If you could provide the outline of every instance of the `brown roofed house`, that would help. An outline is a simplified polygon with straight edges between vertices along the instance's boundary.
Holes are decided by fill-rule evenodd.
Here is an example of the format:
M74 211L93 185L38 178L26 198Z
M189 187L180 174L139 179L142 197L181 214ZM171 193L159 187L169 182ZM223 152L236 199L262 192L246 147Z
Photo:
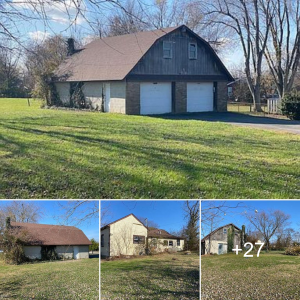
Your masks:
M53 80L56 91L52 105L95 109L107 112L142 115L213 111L227 111L227 83L234 80L211 46L204 40L186 26L181 26L99 39L88 44L82 49L76 51L73 46L69 49L70 56L59 66L54 75Z
M50 250L54 250L58 258L71 259L78 259L89 258L89 246L91 243L82 230L72 226L52 225L38 224L28 223L10 222L8 217L8 225L14 235L26 235L26 241L24 248L25 256L31 259L42 259L42 253L46 253Z

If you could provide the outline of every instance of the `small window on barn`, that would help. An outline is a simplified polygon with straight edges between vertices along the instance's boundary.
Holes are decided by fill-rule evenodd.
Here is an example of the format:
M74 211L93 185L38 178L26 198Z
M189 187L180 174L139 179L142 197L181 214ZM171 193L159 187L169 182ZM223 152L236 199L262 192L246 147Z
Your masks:
M101 234L101 247L104 247L104 234Z
M173 246L173 241L169 241L169 246Z
M167 58L168 59L172 58L172 42L168 41L164 41L163 44L163 58Z
M223 234L227 234L227 229L225 228L223 228Z
M177 246L180 246L180 239L177 239Z
M145 244L145 236L143 236L133 235L133 244Z
M189 46L189 59L197 59L197 44L195 43L190 43Z

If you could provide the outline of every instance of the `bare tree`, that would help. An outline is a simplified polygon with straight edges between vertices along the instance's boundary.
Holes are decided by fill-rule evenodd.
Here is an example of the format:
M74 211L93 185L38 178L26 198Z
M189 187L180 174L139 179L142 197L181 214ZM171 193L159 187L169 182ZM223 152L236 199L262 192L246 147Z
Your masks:
M132 0L128 0L120 7L119 7L112 12L108 19L108 36L113 36L127 34L134 33L148 29L149 29L149 25L147 23L145 19L146 18L145 13L144 7L139 2Z
M148 218L140 216L137 216L137 217L143 224L145 226L149 228L159 228L159 225L154 221L148 219Z
M1 231L2 233L5 228L6 224L6 218L9 216L11 221L15 222L30 223L37 223L40 219L43 216L44 212L40 206L34 202L33 201L29 203L24 201L13 201L9 204L1 204L0 202L0 233Z
M71 201L59 202L58 203L60 207L61 213L58 217L58 219L61 223L66 225L70 224L77 225L86 221L90 221L90 222L95 219L99 219L99 201L85 200L69 200Z
M110 207L110 206L109 202L105 201L101 201L101 208L100 225L102 227L108 224L111 216Z
M266 7L263 6L264 17L269 19L270 33L270 41L266 44L266 48L264 53L272 75L277 87L278 93L281 98L287 93L289 93L292 89L296 74L299 66L300 56L300 0L269 0L270 6L274 12L274 16L269 14ZM261 44L265 43L263 38L261 35Z
M51 103L51 93L49 84L54 71L59 65L67 56L67 45L65 40L62 36L59 35L48 38L40 43L34 43L27 46L26 57L26 61L25 63L30 75L34 78L35 86L34 84L33 97L39 98L46 99L48 105L52 104Z
M248 214L246 213L245 215L248 220L255 228L258 231L262 234L266 244L266 246L267 252L270 248L270 241L274 234L284 227L287 223L288 219L289 221L290 216L279 210L275 210L277 211L272 211L268 213L264 211L263 211L259 213L257 212Z
M231 28L238 38L244 55L244 63L246 78L253 100L255 111L262 111L260 98L261 84L262 63L269 36L270 29L270 25L273 15L273 7L271 6L269 1L261 0L240 0L236 1L226 0L214 0L208 3L204 3L206 14L210 16L210 25L213 21L214 24L222 25L226 28Z

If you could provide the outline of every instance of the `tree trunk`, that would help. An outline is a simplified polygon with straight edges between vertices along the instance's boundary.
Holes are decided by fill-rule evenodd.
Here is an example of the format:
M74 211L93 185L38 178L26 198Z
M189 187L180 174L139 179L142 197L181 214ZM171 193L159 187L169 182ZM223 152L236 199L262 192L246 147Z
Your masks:
M256 87L255 90L254 94L253 94L254 110L256 112L263 112L262 108L261 107L260 91L260 87Z

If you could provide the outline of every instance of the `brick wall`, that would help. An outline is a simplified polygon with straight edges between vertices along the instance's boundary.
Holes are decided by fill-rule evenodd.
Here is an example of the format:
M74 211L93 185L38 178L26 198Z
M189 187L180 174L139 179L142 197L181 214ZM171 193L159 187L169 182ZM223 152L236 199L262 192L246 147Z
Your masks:
M228 98L227 85L227 81L219 81L217 84L217 111L220 112L226 112L227 110L227 102Z
M127 82L126 85L126 114L133 115L139 115L140 113L140 83L132 82Z

